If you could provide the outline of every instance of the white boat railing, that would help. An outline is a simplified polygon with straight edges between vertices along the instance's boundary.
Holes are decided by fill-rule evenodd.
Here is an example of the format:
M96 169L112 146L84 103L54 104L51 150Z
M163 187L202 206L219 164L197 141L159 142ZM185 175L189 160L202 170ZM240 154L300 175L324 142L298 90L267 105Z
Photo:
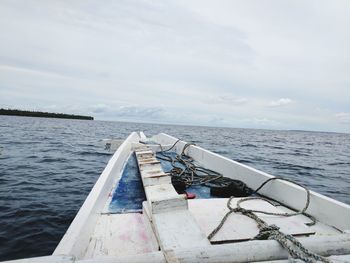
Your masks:
M72 255L78 258L83 257L90 240L91 235L94 230L96 222L100 213L108 198L108 194L116 183L116 180L120 178L125 162L130 154L132 147L132 143L139 142L139 137L137 133L133 131L114 154L110 160L80 209L67 231L54 251L53 255Z

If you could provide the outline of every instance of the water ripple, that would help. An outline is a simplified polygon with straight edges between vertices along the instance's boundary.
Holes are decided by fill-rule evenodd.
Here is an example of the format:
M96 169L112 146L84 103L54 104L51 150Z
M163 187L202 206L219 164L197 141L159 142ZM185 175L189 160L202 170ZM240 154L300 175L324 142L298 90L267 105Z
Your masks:
M190 141L232 159L272 174L292 179L305 185L314 190L331 197L350 204L350 134L285 131L277 131L179 126L95 121L87 121L15 117L0 116L0 244L0 260L47 255L52 253L87 196L111 156L111 152L104 152L100 140L107 138L126 138L130 132L143 130L149 135L164 132L185 140Z

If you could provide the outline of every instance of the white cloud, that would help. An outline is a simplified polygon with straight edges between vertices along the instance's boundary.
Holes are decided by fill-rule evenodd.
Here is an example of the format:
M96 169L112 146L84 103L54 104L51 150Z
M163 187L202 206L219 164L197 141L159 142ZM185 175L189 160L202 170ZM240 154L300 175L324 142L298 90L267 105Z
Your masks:
M222 95L218 96L212 96L205 99L204 102L210 104L225 104L233 106L241 105L247 103L248 100L245 98L241 97L237 97L229 95Z
M152 119L158 116L163 112L163 108L159 107L151 107L133 106L121 106L116 111L117 116L126 117L134 117L142 119L142 118L147 117Z
M342 123L346 124L350 124L350 113L342 112L335 114L335 117Z
M280 98L279 100L271 101L268 105L268 106L273 107L283 106L293 103L294 101L288 98Z
M250 127L305 129L316 129L350 131L345 113L350 111L350 77L348 70L350 66L350 32L348 28L350 21L350 1L322 1L316 5L309 1L286 1L283 5L277 1L269 0L267 5L258 0L246 1L219 0L219 5L207 0L152 1L146 0L96 1L41 1L39 6L35 0L19 1L1 0L0 8L0 104L21 108L45 109L52 105L54 111L92 114L99 119L130 120ZM328 109L316 112L315 108ZM298 107L288 107L297 102ZM278 111L274 107L281 106Z

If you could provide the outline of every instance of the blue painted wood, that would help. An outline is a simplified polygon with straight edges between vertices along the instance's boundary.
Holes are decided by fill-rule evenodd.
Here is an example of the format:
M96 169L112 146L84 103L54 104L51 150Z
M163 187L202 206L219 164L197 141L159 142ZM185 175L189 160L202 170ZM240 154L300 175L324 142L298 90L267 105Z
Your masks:
M109 208L109 213L119 213L142 212L142 202L146 200L146 198L142 182L141 176L139 171L135 154L133 152L130 156L125 166L121 177L116 188L113 193Z

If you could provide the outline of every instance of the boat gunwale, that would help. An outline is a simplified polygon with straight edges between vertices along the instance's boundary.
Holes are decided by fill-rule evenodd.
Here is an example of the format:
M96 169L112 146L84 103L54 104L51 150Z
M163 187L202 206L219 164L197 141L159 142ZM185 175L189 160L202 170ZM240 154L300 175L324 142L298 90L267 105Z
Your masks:
M99 177L70 225L52 255L72 255L76 258L82 258L89 243L91 234L93 233L97 220L105 205L109 197L109 192L113 189L114 185L118 180L122 174L123 169L127 159L129 157L132 150L132 143L137 143L140 137L136 132L132 132L116 151L108 162L105 168Z

